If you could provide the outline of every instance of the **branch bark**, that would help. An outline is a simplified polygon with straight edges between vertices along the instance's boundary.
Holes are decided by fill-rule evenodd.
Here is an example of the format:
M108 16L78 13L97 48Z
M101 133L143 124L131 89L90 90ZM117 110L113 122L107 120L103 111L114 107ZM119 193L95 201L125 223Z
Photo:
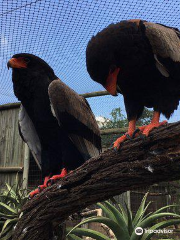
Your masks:
M111 197L122 193L128 190L131 190L163 181L167 181L180 179L180 122L163 126L155 130L145 139L137 138L133 140L124 142L119 152L116 152L112 149L102 153L99 157L90 159L80 167L52 186L47 188L41 193L25 205L22 210L23 214L18 223L13 238L15 240L47 240L51 239L52 229L52 224L62 223L70 215L79 211L96 202L105 200Z

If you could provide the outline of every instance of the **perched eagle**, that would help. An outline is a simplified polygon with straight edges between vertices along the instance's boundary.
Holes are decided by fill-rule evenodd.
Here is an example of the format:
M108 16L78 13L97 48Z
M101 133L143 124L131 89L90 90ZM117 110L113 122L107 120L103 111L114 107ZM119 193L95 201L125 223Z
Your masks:
M178 29L142 20L129 20L123 21L116 24L111 24L100 32L89 41L86 51L86 59L87 69L92 79L97 82L102 84L110 94L116 96L119 91L123 96L129 124L128 132L123 136L117 139L114 144L114 148L119 148L121 143L128 137L132 137L135 135L136 121L142 114L144 107L154 108L154 112L152 120L149 125L140 127L141 133L147 136L152 129L166 123L166 121L160 123L159 120L161 112L168 120L174 111L178 106L180 98L180 33Z
M14 55L8 62L7 65L12 68L12 78L15 96L21 101L21 109L19 115L19 126L20 134L25 142L27 143L34 157L38 164L42 169L42 175L45 183L29 195L32 197L47 186L48 182L54 181L66 175L69 170L72 170L78 167L91 157L99 154L101 150L101 143L100 132L94 116L88 103L83 97L79 95L57 78L53 70L45 61L38 57L31 54L23 53Z

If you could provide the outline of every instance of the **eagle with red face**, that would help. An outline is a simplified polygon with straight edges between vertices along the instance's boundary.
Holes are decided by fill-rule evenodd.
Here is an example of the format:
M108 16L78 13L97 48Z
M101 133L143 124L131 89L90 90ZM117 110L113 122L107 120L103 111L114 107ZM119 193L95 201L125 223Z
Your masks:
M159 123L160 114L163 114L168 120L178 106L180 98L180 33L178 29L159 24L137 19L133 20L122 21L118 23L109 25L90 40L87 46L86 53L86 60L87 70L93 80L103 85L111 95L115 96L119 93L123 94L127 116L129 123L128 132L123 136L117 139L114 144L114 148L118 149L121 143L129 137L133 137L137 135L136 122L143 112L144 107L153 108L154 112L152 120L149 125L140 127L139 130L143 135L148 136L150 131L154 128L167 123L165 121Z
M55 74L52 68L42 59L32 54L22 53L13 55L7 64L12 70L12 77L14 92L19 101L21 101L21 107L19 115L19 129L21 137L28 145L38 165L42 171L42 176L44 180L43 184L30 194L31 198L49 185L65 176L68 172L73 170L82 165L88 159L99 154L101 150L101 141L100 132L94 116L88 103L85 98L79 95L59 79Z

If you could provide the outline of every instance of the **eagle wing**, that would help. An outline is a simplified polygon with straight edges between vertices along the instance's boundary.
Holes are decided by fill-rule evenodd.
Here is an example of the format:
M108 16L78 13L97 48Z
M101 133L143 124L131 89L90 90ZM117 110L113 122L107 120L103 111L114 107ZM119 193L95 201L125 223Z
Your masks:
M52 111L54 115L57 119L59 124L66 132L73 143L80 152L85 160L89 159L91 157L99 155L101 148L101 142L100 131L94 116L88 103L85 98L79 95L65 84L59 79L55 79L50 85L48 90L51 104Z
M38 136L32 121L31 120L25 108L21 105L19 113L19 122L18 127L19 125L19 131L20 135L24 142L26 142L34 158L37 163L38 166L41 170L41 145L40 140Z
M171 60L175 63L180 63L180 34L179 30L175 28L171 28L160 24L156 24L151 22L143 22L143 23L145 27L145 33L152 47L153 52L156 63L156 66L161 73L163 75L168 78L171 73L171 65L167 59Z

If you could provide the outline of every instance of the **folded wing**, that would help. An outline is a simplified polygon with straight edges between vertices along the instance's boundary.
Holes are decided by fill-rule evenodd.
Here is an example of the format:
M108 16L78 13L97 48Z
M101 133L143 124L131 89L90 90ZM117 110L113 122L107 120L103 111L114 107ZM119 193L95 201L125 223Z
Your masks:
M66 131L69 137L73 143L81 153L85 160L89 159L91 157L99 155L101 148L101 144L100 131L94 116L88 103L85 98L79 95L60 80L58 79L52 82L49 86L49 94L52 110L59 123L60 127Z
M156 63L156 66L163 76L168 77L173 72L173 68L172 64L175 63L180 63L180 41L179 36L180 38L180 33L178 29L167 27L163 25L150 22L144 22L145 29L145 33L152 47L153 52Z

